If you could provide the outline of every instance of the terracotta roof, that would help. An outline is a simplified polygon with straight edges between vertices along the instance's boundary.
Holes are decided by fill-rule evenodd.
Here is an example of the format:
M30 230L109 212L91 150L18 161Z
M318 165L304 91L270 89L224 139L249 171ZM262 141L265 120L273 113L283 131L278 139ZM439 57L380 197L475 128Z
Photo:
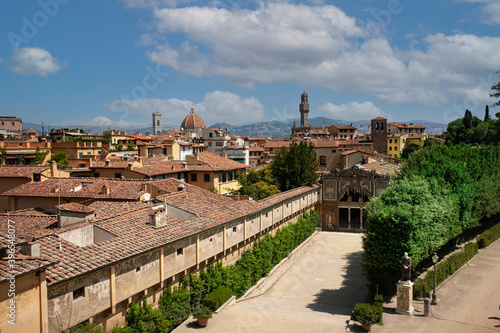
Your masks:
M276 148L287 147L287 148L291 145L292 141L286 140L288 141L282 140L271 140L266 143L265 143L264 147L265 149L272 148Z
M95 211L87 206L77 203L65 203L67 204L63 204L55 206L55 208L60 210L62 211L71 212L90 213L94 212Z
M200 128L206 128L205 124L203 120L200 116L195 113L194 108L193 106L191 110L191 111L184 119L181 125L181 128L185 130Z
M43 270L50 266L54 264L54 262L41 258L37 258L26 256L20 254L16 254L16 256L14 268L11 268L8 262L8 258L0 258L0 283L2 283L8 279L15 277L17 278L24 275L41 270Z
M140 167L133 168L133 171L149 176L151 173L151 176L174 173L189 171L183 167L183 162L177 161L162 161L164 162L154 163Z
M212 167L216 171L222 171L240 169L246 169L247 165L228 159L216 154L206 151L191 155L188 156L192 157L197 157L199 161L203 163ZM188 165L189 170L192 166Z
M40 217L45 223L32 222L30 217L17 216L16 219L21 226L20 233L29 235L38 234L31 229L39 228L45 235L36 240L40 245L41 257L50 262L58 261L56 264L47 268L47 280L49 286L100 269L122 260L130 258L204 231L230 221L258 212L263 208L285 199L298 195L317 187L304 187L285 192L258 202L251 200L236 201L232 198L218 195L189 184L184 183L184 190L178 192L178 186L182 183L174 179L168 179L152 183L159 190L169 193L158 198L160 202L164 200L167 204L189 212L194 215L183 220L168 216L166 227L154 228L149 225L149 214L152 203L95 202L88 207L96 210L97 218L82 226L92 225L113 234L113 238L83 247L78 246L59 237L56 232L61 234L60 229L50 231L50 222L55 221L56 217ZM83 225L72 226L71 230L79 228ZM103 211L103 215L98 214Z
M425 129L426 127L424 126L409 124L390 123L389 123L388 125L392 125L398 128L403 129Z
M249 147L249 151L264 151L264 148L255 146L251 146L253 147Z
M386 118L380 117L376 117L376 118L371 119L373 120L388 120Z
M24 184L3 193L2 196L27 197L51 197L72 198L107 199L138 200L140 196L145 193L141 189L141 184L147 182L144 180L122 180L116 179L94 178L85 177L87 178L50 178L42 182L32 182ZM102 194L102 186L107 186L110 190L110 194Z
M315 148L326 148L330 147L335 148L339 146L339 142L337 140L323 139L311 139L310 142L313 143Z
M39 173L47 170L50 166L24 166L14 165L10 166L2 165L0 168L0 178L31 178L34 173Z

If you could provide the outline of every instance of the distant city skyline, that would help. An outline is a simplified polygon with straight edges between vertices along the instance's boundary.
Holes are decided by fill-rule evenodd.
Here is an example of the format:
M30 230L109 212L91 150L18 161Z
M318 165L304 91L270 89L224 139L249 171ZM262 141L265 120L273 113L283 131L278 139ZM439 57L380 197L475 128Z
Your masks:
M162 112L162 124L180 124L193 105L197 113L209 124L224 122L237 125L261 121L299 119L300 94L305 91L309 94L310 118L321 117L353 121L383 116L391 121L424 120L446 123L462 116L466 108L482 119L485 105L495 102L489 96L490 86L499 81L500 59L500 2L493 0L452 0L447 2L402 0L277 2L244 0L201 1L147 0L96 1L44 0L29 3L10 0L4 2L0 18L0 115L17 116L27 122L54 125L109 126L113 128L151 127L151 113Z

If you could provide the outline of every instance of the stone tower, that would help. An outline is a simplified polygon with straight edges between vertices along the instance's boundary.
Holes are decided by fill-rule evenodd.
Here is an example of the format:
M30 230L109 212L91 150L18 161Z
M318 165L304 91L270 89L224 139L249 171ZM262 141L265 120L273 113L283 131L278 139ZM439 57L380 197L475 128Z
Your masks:
M308 98L308 94L304 92L301 96L301 102L299 106L299 108L301 115L301 127L303 128L307 128L309 127L308 120L309 107Z
M374 150L380 153L387 154L387 119L380 117L378 117L371 120L371 135L373 143Z
M158 135L156 134L161 134L162 130L161 121L161 113L159 112L155 112L152 114L153 122L153 134Z

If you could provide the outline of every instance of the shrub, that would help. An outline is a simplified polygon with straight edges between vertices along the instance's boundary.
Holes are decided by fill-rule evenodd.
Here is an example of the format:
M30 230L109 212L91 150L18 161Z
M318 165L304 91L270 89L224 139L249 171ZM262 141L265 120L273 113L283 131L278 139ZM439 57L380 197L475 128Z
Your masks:
M103 333L105 332L102 327L95 324L86 323L82 323L67 330L63 331L63 333Z
M201 318L208 319L212 317L212 315L213 311L208 307L203 305L201 305L193 311L193 317L197 318Z
M380 307L384 306L383 305L383 295L379 294L376 294L374 298L374 304Z
M232 290L226 287L221 286L223 287L219 287L204 297L206 298L203 299L203 303L213 311L215 311L228 300L232 297Z
M165 289L160 297L159 302L159 307L162 311L166 319L168 319L174 327L180 324L190 316L191 312L190 295L189 291L184 288L174 288L172 292L170 287Z
M379 323L381 320L382 312L382 308L377 305L372 305L368 303L356 303L354 309L354 320L364 325L370 325L375 323Z
M442 282L449 276L471 259L472 259L477 252L478 246L474 243L468 243L461 252L456 253L450 256L445 260L440 262L436 267L436 272L430 270L423 279L416 279L414 282L414 289L413 294L414 298L419 298L424 296L434 288L434 274L436 274L436 286Z
M123 327L116 327L113 329L113 333L134 333L138 332L143 333L164 333L169 332L171 325L169 321L165 317L160 309L153 309L151 305L148 305L145 298L141 306L137 302L132 303L126 314L126 325Z
M483 248L487 246L499 238L500 238L500 223L487 230L480 235L476 238L477 244L479 248Z

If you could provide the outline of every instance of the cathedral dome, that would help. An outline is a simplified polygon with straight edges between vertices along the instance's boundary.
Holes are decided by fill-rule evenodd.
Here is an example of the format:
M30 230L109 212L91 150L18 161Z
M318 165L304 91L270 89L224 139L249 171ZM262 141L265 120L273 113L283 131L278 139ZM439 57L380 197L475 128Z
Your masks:
M181 125L181 130L187 130L199 128L206 128L205 124L202 118L195 113L194 106L192 106L191 111L184 119Z

